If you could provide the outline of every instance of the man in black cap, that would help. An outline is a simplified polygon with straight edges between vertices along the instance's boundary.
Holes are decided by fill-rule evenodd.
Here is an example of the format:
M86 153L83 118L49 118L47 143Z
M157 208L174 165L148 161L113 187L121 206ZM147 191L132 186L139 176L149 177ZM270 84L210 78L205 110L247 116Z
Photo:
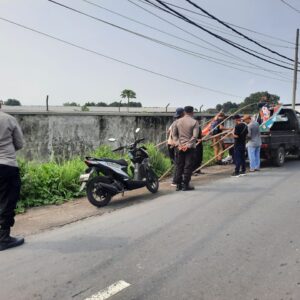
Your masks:
M173 138L172 129L176 121L182 117L183 117L184 113L184 109L180 107L178 108L177 108L175 113L174 116L175 120L174 121L169 128L167 132L167 143L169 155L170 158L175 167L174 173L173 180L171 184L172 186L176 186L175 180L176 174L176 163L177 150L175 146L175 143Z
M176 176L175 181L177 186L176 189L177 191L181 190L186 191L195 189L189 185L194 166L194 153L199 132L199 124L193 117L194 110L192 106L186 106L184 109L184 117L180 118L174 125L172 130L173 138L177 147L178 151L178 155L176 161Z
M246 124L242 122L242 117L239 115L234 115L233 118L236 124L234 130L234 154L235 170L232 175L233 177L237 177L241 176L246 175L246 163L245 159L246 147L246 140L248 133L248 128ZM240 171L241 168L241 173Z

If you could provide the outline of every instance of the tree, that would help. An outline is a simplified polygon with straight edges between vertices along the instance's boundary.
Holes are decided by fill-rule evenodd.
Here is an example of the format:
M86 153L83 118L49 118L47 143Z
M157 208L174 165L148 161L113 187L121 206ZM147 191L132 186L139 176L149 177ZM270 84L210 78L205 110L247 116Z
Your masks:
M256 92L251 94L247 97L244 100L244 101L238 104L234 102L228 101L222 104L217 104L215 109L211 108L208 109L204 112L208 113L212 113L213 114L222 111L227 114L231 114L240 109L244 107L246 107L240 113L255 114L258 112L258 105L257 105L261 100L264 101L268 101L273 104L278 104L280 99L280 97L279 96L275 94L271 94L266 91L263 92Z
M78 104L75 102L67 102L62 104L64 105L62 106L80 106L80 104Z
M129 110L129 105L130 99L135 99L136 97L136 93L134 91L127 89L123 90L121 93L121 97L124 98L122 99L127 98L128 104L127 109L128 107L128 112Z
M92 107L96 106L95 102L87 102L83 105L85 106L89 106L91 107L94 106Z
M137 102L131 101L129 104L130 107L142 107L142 103L141 102Z
M85 112L89 111L89 108L85 105L81 107L81 111Z
M120 107L125 106L121 103L119 102L121 101L115 101L107 105L110 107Z
M108 106L107 103L103 102L99 102L95 105L98 107L107 107Z
M3 105L12 106L21 106L21 104L19 100L13 99L9 99L3 103L5 104Z
M270 102L271 103L276 104L279 102L280 98L279 96L274 94L270 94L266 91L264 92L258 92L250 94L250 96L246 97L242 103L240 105L241 108L246 106L248 105L252 105L244 109L243 112L248 113L256 113L257 111L257 105L263 97L269 100Z
M225 113L231 112L238 109L239 105L236 103L230 102L232 101L228 101L222 104L218 104L216 107L216 110L219 111L223 111Z

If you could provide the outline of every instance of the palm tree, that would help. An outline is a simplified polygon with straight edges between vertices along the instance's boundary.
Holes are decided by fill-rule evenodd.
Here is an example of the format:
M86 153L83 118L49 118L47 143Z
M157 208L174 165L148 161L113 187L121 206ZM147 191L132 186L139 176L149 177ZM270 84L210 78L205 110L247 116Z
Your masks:
M136 93L133 91L128 89L124 89L121 93L121 97L123 98L127 98L128 103L127 110L128 112L129 110L129 105L130 99L135 99L136 97Z

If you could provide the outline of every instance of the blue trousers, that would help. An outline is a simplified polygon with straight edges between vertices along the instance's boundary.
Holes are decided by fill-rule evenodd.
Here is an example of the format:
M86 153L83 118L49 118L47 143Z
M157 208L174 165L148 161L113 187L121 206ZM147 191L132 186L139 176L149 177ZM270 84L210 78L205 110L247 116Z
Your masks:
M235 170L236 173L240 173L240 168L242 172L244 172L246 171L246 167L245 154L246 149L245 145L235 145L234 148L234 154Z
M247 146L249 160L250 162L250 170L256 170L260 168L260 146L256 147L253 147L249 146L248 148Z

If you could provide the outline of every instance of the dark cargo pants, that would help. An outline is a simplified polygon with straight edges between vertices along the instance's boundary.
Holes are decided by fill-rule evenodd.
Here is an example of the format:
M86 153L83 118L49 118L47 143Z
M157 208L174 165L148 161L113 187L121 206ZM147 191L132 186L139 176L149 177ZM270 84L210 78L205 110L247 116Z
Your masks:
M19 168L4 165L0 165L0 229L8 229L14 225L15 210L17 202L20 197L21 181L20 177Z
M185 152L181 151L177 151L176 164L175 182L176 184L180 184L182 183L187 184L190 182L192 173L194 168L195 149L189 149Z

